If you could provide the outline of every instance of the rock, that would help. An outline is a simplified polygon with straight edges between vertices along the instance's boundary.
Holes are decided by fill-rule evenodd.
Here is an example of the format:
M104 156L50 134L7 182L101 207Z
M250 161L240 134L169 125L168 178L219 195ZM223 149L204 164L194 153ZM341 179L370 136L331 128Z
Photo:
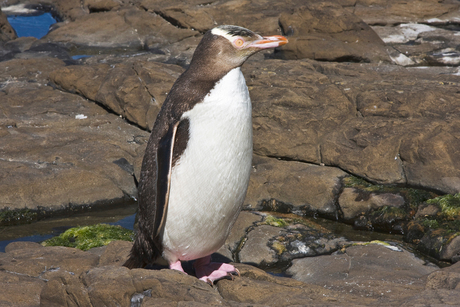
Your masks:
M40 302L40 293L46 282L37 278L27 276L23 276L19 274L7 272L0 270L0 284L2 291L0 291L0 305L7 307L39 306Z
M100 256L98 266L113 265L117 265L121 266L128 259L129 255L130 248L132 247L132 243L127 241L113 241L107 245L103 252Z
M63 247L49 247L45 248L38 244L31 245L30 242L14 242L14 247L6 247L6 253L1 253L1 266L3 270L33 277L39 277L45 280L49 279L61 271L73 275L77 275L98 264L99 257L90 253L86 253L78 249Z
M444 289L453 290L455 289L460 290L460 263L456 264L451 266L452 267L442 269L434 272L430 274L427 278L426 287L428 289Z
M435 266L427 266L424 262L405 250L395 251L381 245L370 244L362 246L352 246L345 249L344 253L336 253L332 255L294 260L292 265L287 272L295 279L320 286L343 293L351 294L367 298L375 298L379 301L393 304L398 300L404 299L424 290L424 276L436 270Z
M280 13L302 4L304 2L297 0L293 0L282 2L277 2L266 0L254 2L255 1L240 1L236 2L230 1L216 2L210 3L202 1L194 1L185 3L177 0L171 1L143 0L142 4L147 10L158 13L173 24L181 28L195 29L203 33L218 24L233 24L245 27L257 32L264 33L265 35L276 34L279 30L278 18Z
M217 252L219 254L223 256L232 261L236 261L233 256L242 242L245 240L247 233L251 227L254 227L257 222L261 222L263 218L262 216L252 212L241 211L239 215L225 243Z
M0 253L0 284L3 290L0 294L0 302L6 306L64 306L68 305L89 306L106 306L140 304L147 306L176 306L188 303L194 306L227 306L266 305L287 306L308 304L312 306L334 305L347 306L373 306L381 304L399 305L408 302L420 302L421 297L428 301L454 305L453 299L459 295L459 264L440 270L434 266L427 265L402 248L398 252L378 244L364 244L345 248L344 253L325 256L296 259L289 271L295 279L273 276L257 268L243 264L235 264L242 276L219 281L214 288L192 276L173 270L128 269L116 263L100 261L98 255L90 251L84 252L71 248L45 247L29 242L15 242L7 247L7 253ZM121 254L127 254L132 246L130 242L114 242L105 248Z
M316 256L324 254L329 254L339 249L349 241L343 238L338 238L328 230L309 220L305 219L295 218L293 215L279 218L267 215L262 222L249 229L241 247L237 252L237 259L241 262L250 264L265 268L285 266L293 259L309 256Z
M81 48L80 54L86 54L89 50L97 48L122 48L126 50L143 50L147 48L154 48L158 49L197 34L191 30L178 29L157 15L142 10L134 9L122 9L117 11L94 13L81 17L72 22L64 24L49 33L38 42L49 42L58 43L68 47Z
M337 209L335 205L335 199L337 198L340 184L340 178L347 174L339 169L334 168L293 161L285 161L254 155L253 160L253 171L250 178L250 182L247 195L245 202L249 208L261 210L270 210L284 212L288 213L292 212L301 215L311 215L316 214L333 218L337 217Z
M282 48L277 56L286 59L299 59L306 58L324 61L371 62L391 62L384 44L377 34L365 23L360 18L344 9L340 4L324 1L319 2L312 2L300 8L295 9L293 13L283 12L280 17L280 24L284 33L288 34L289 40L289 44Z
M453 233L451 229L447 228L440 228L438 229L429 229L425 232L420 240L417 245L417 249L423 253L427 254L437 259L445 261L452 261L452 258L456 256L460 253L460 235L457 233Z
M272 265L279 261L275 251L268 246L268 241L271 239L284 233L286 233L284 229L277 227L266 225L258 226L247 235L247 239L243 247L240 251L238 255L239 259L242 263L247 263L252 264L258 266L265 266Z
M151 129L162 104L173 83L183 71L179 66L143 61L139 59L134 59L121 64L113 64L81 65L67 66L61 69L53 71L50 77L55 84L66 91L80 94L84 97L102 104L116 113L145 129ZM85 76L93 76L91 79Z
M339 200L339 204L343 213L345 220L349 220L353 219L361 214L377 208L385 206L392 207L400 208L404 206L405 202L403 197L399 195L388 193L379 194L366 192L352 188L345 188L340 195Z
M372 300L365 298L357 298L347 294L338 294L322 287L311 284L303 284L287 278L271 278L259 271L254 272L255 268L237 267L241 271L242 277L232 281L224 280L220 281L217 286L222 297L228 301L233 301L248 304L260 304L264 306L286 306L303 305L307 304L311 306L320 305L329 305L352 306L357 303L362 304L372 304ZM244 277L251 276L252 278ZM253 278L254 275L258 277Z
M1 9L0 10L0 43L2 43L7 41L16 39L17 37L16 33L9 23L7 19L7 15L3 13Z
M62 61L46 58L38 60L13 60L0 63L2 73L0 78L3 89L0 94L3 115L0 119L1 150L0 163L3 170L0 180L2 193L0 199L1 209L7 208L12 209L26 208L35 209L40 206L45 210L61 210L76 205L107 204L112 200L122 200L128 195L134 196L137 192L133 176L114 162L122 158L132 165L136 147L145 142L148 134L129 124L117 116L108 113L100 107L78 96L55 90L46 85L50 71L63 65Z
M428 204L424 203L419 206L417 211L414 217L416 218L414 219L422 218L428 216L436 216L439 211L440 213L441 209L439 207L433 204Z
M451 1L444 1L440 2L419 0L408 2L401 0L396 0L377 2L370 0L365 0L355 5L352 4L348 6L356 15L364 20L368 25L386 25L390 26L410 22L423 22L431 19L446 18L451 12L457 12L460 6L458 3Z
M406 65L458 65L460 62L458 53L455 49L459 42L459 38L455 35L456 31L448 28L449 22L444 23L445 29L429 25L412 23L404 24L394 27L390 27L376 26L372 27L382 39L386 43L399 51L403 55L411 61Z

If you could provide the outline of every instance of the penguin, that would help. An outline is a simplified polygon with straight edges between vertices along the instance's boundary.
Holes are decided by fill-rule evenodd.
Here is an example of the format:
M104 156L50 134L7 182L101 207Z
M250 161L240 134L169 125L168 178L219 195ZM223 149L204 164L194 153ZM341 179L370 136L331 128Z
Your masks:
M217 251L224 243L241 210L248 186L252 162L252 110L248 89L240 68L250 56L263 49L279 47L289 42L285 37L278 35L263 37L245 28L231 25L221 25L206 32L197 47L188 68L174 83L155 121L144 155L138 188L138 231L128 259L123 265L128 268L141 268L165 259L170 268L184 272L181 262L195 260L193 264L196 277L212 285L216 281L239 273L233 265L211 262L211 254Z

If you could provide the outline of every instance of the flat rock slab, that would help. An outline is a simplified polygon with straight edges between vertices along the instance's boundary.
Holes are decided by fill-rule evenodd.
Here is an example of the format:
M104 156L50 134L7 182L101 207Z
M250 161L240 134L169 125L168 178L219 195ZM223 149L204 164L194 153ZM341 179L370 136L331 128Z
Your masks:
M84 252L72 248L56 247L43 247L36 243L18 242L8 245L5 253L0 253L0 301L5 306L65 306L71 304L82 306L128 306L133 303L142 306L175 306L185 304L196 306L281 306L304 305L314 306L335 305L346 306L409 305L420 303L456 305L460 290L460 263L441 270L433 266L428 266L405 250L394 251L382 246L370 244L348 247L343 254L305 258L296 260L290 271L296 278L276 277L252 266L236 263L241 275L233 280L220 280L213 288L193 276L172 270L127 269L119 265L127 257L132 244L128 242L115 241L106 247ZM22 288L28 291L17 291Z
M137 192L133 175L133 166L136 149L147 140L148 133L129 124L118 116L109 113L99 106L79 96L56 90L46 84L48 72L64 64L58 60L49 59L14 60L2 62L0 80L2 87L0 94L0 135L2 139L0 147L0 163L3 171L0 175L1 194L0 199L0 208L19 209L40 207L45 210L57 210L64 209L72 205L90 205L95 203L134 197Z
M347 176L348 174L336 168L316 165L294 161L286 161L254 155L253 160L253 171L250 178L250 182L245 203L248 208L259 210L274 211L289 213L295 213L299 215L311 214L317 214L334 218L338 215L337 208L335 202L340 190L341 184L341 178Z
M354 246L346 248L343 253L336 253L332 255L307 258L295 260L287 274L292 274L293 278L301 281L318 285L344 293L352 293L359 296L377 298L379 302L410 297L416 293L424 290L427 275L437 270L436 266L429 266L412 254L403 249L396 251L385 246L374 244Z
M452 193L460 191L460 168L457 164L459 151L455 134L459 130L458 105L452 102L458 100L457 90L460 77L455 75L425 73L421 70L417 70L388 65L327 63L307 61L273 61L265 61L263 65L252 63L243 67L253 102L254 150L256 154L312 163L338 166L342 169L377 183L389 184L402 183Z

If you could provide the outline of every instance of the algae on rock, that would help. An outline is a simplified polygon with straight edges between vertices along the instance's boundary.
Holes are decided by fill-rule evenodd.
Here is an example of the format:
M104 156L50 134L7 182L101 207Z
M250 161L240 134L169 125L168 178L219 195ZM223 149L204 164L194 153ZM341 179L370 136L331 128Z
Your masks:
M98 247L107 245L111 242L116 240L133 241L134 233L133 231L126 229L120 226L116 226L105 224L98 224L89 226L71 228L60 235L47 240L41 243L44 246L59 246L74 247L85 251L95 247Z

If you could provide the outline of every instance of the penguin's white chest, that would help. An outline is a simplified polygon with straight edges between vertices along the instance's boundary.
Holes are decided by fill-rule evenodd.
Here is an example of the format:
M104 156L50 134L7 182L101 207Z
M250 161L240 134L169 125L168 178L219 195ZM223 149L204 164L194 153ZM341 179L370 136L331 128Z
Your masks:
M168 261L191 260L206 256L214 252L222 246L242 207L248 185L252 158L252 133L251 104L245 80L239 68L235 68L221 79L206 97L191 110L183 114L182 118L189 118L189 138L186 149L172 170L169 204L163 237L164 256Z

